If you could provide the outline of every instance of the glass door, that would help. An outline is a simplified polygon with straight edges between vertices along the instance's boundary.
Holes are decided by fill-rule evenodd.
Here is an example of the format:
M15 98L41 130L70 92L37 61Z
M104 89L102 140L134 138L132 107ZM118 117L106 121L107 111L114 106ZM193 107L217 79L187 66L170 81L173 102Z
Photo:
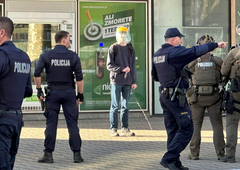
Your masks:
M53 48L55 45L55 41L54 39L55 33L59 30L60 26L59 24L40 24L30 23L28 24L14 24L14 30L12 38L13 43L19 48L24 51L29 55L31 62L31 73L32 73L31 77L32 85L34 85L33 74L37 63L42 52L46 51ZM42 78L42 85L46 84L46 75L44 71L41 76Z
M17 23L15 24L14 25L14 30L12 38L13 43L17 46L16 47L24 51L29 55L31 62L31 80L33 89L35 92L36 87L34 81L33 76L35 68L40 56L43 52L48 50L54 48L55 44L55 40L54 37L56 32L61 29L61 24L50 24L28 23ZM27 98L24 99L22 107L22 111L41 111L41 105L39 104L37 96L35 94L31 97ZM41 73L42 85L46 85L47 84L46 79L46 75L45 70Z
M70 36L70 40L71 46L70 50L76 51L76 40L77 38L75 34L76 33L75 22L76 22L75 17L75 13L53 12L21 12L7 11L5 15L13 20L15 29L13 33L12 40L15 45L19 48L24 51L29 55L32 65L31 67L33 95L29 98L25 98L22 105L22 109L23 113L42 113L42 109L37 97L37 93L36 86L33 80L33 76L36 65L42 52L54 48L55 44L55 33L60 30L64 30L69 32ZM42 89L46 84L46 75L44 71L41 76L42 80Z

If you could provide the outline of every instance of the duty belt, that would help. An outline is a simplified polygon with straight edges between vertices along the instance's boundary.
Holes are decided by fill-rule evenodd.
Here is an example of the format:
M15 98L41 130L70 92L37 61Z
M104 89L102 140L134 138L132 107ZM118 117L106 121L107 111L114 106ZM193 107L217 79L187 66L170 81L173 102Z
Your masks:
M0 114L14 114L18 115L22 114L21 110L4 110L0 109Z
M160 88L160 93L162 93L165 98L169 98L169 100L172 96L175 90L175 88L168 87L170 88ZM182 89L178 88L177 91L177 95L176 95L177 97L180 93L180 95L185 95L186 93L186 89Z
M74 89L74 86L71 84L49 84L48 87L52 90L57 90L70 89Z

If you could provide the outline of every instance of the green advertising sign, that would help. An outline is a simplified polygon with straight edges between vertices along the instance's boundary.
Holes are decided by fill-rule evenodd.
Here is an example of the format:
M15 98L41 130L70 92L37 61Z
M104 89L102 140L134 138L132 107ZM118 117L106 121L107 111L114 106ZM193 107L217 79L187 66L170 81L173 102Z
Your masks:
M133 110L146 109L147 102L146 99L146 29L146 2L111 2L101 1L103 2L95 1L90 2L88 1L79 1L79 27L80 43L79 52L84 78L84 96L85 100L83 104L81 104L81 110L109 110L111 102L111 97L110 93L111 87L109 77L109 72L106 68L106 62L108 54L108 50L111 45L116 42L115 36L117 27L121 25L126 27L130 30L130 34L132 39L131 42L135 50L136 56L137 78L137 88L132 91L129 103L129 109ZM102 47L98 44L104 45Z

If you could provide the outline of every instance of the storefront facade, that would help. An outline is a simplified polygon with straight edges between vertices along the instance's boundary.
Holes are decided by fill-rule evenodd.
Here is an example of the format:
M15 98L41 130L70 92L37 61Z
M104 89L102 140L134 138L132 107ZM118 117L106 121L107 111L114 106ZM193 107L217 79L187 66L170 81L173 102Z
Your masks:
M19 0L0 0L0 15L4 15L9 17L14 21L15 29L12 39L16 46L28 53L32 62L32 73L33 73L40 54L44 51L53 48L55 44L54 39L54 34L59 30L67 30L71 36L71 50L77 52L81 60L83 67L85 85L84 89L85 103L81 105L80 112L92 113L93 112L99 113L108 112L110 105L110 92L109 73L105 68L108 49L110 45L116 41L114 37L117 26L124 25L130 29L132 39L132 43L136 51L136 62L138 74L138 88L132 92L131 96L130 107L131 112L148 112L152 115L157 114L162 114L162 110L159 102L158 82L153 82L151 78L151 62L152 54L159 49L164 42L164 35L167 28L172 27L176 27L186 36L183 40L183 45L189 47L193 46L199 37L205 34L209 34L217 41L228 41L228 48L215 50L213 54L225 58L229 48L239 42L239 38L235 31L236 25L240 24L240 2L232 0L141 0L123 1L125 0L106 0L102 1L96 0ZM34 92L33 96L24 100L22 108L23 112L38 113L42 113L40 105L37 100L34 82L32 80ZM46 85L46 76L44 72L42 75L43 82L43 86ZM103 47L98 45L103 43ZM94 27L95 31L91 31Z
M77 52L80 58L82 65L82 69L84 77L84 92L85 102L80 107L79 111L91 113L96 112L108 112L110 105L110 91L109 72L106 68L106 63L108 52L110 45L116 42L115 36L117 27L123 25L129 28L131 34L133 46L136 52L136 60L137 72L139 79L138 84L138 88L131 93L131 98L129 103L129 107L131 111L139 112L140 110L149 111L148 80L148 60L150 45L148 42L149 33L148 22L149 18L148 1L122 1L70 0L25 0L21 1L15 0L6 0L4 7L6 9L5 16L9 17L13 20L15 27L12 39L16 46L26 52L30 57L32 64L31 70L32 74L32 84L34 92L32 97L24 99L22 107L23 113L42 113L41 107L36 96L37 92L33 79L33 73L40 55L42 52L53 48L55 44L54 39L55 33L59 30L65 30L70 33L71 41L71 50ZM47 85L46 79L46 75L43 71L42 76L42 87Z
M159 0L161 1L155 0L153 2L153 16L154 20L153 25L153 30L154 34L153 39L153 53L157 51L165 41L164 38L165 31L170 27L177 27L180 31L186 37L182 38L183 42L182 46L190 47L194 46L197 41L197 39L204 35L208 34L214 38L216 42L223 41L228 42L228 47L224 49L220 49L218 48L212 52L214 56L218 56L224 59L227 56L229 48L239 42L235 29L238 24L240 24L239 14L240 5L239 1L231 0L228 1L224 0ZM162 114L163 112L159 102L159 82L154 82L153 85L154 92L153 93L153 114Z

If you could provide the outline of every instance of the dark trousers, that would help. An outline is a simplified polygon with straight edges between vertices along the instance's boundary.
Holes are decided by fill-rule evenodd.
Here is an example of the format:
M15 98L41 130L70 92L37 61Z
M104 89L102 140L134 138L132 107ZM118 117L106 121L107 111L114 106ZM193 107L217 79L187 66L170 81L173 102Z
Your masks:
M3 170L12 170L14 166L15 158L16 155L18 150L19 144L19 140L21 131L23 124L22 118L22 114L15 114L11 113L7 114L3 113L0 116L0 169Z
M167 141L167 151L164 155L162 159L162 161L166 162L167 163L175 162L179 162L180 153L184 150L190 141L193 133L193 125L191 111L187 102L186 101L184 107L180 107L179 104L178 99L179 98L175 97L174 101L170 101L170 99L166 98L161 94L160 98L160 102L163 109L164 117L164 121L167 133L168 138Z
M57 130L58 118L58 114L60 110L60 106L62 105L63 110L66 121L69 134L69 143L70 147L73 152L77 152L80 151L81 145L81 140L79 132L79 129L77 125L78 123L78 110L76 101L76 97L75 90L73 89L68 89L64 90L52 90L50 94L46 97L46 100L47 108L44 114L46 118L46 124L47 126L45 132L45 141L44 145L46 151L50 152L54 151L56 139Z

